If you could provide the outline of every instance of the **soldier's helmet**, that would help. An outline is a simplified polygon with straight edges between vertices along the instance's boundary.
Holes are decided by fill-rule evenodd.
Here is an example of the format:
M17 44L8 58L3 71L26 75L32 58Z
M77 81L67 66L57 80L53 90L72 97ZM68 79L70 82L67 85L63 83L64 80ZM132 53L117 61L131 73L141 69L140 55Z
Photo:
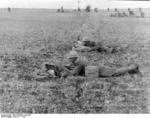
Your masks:
M79 56L77 52L73 50L74 51L70 51L66 56L67 59L74 58L78 58Z

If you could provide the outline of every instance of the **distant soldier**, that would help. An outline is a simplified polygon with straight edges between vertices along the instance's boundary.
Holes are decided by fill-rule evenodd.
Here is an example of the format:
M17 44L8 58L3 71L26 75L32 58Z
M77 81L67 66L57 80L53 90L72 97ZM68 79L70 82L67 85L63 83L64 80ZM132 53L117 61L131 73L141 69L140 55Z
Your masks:
M129 16L135 16L134 12L133 11L129 11Z
M60 10L63 14L64 10L63 5Z
M103 44L100 42L91 41L87 38L85 37L81 38L81 36L75 44L74 48L73 49L77 51L82 51L80 52L85 51L83 52L87 51L88 52L95 51L99 52L112 53L118 52L120 49L121 51L120 47L114 46L107 46Z
M79 6L77 11L80 12L81 10Z
M91 12L91 6L89 5L87 5L85 9L86 12Z
M122 15L118 10L117 15L118 17L122 17Z
M11 12L11 8L9 6L8 8L8 12Z
M119 10L116 8L113 10L116 12Z
M95 47L96 46L96 42L87 40L84 36L83 38L78 39L75 43L73 48L71 49L73 50L81 52L90 51L92 47Z
M135 13L129 8L128 7L129 16L135 16Z
M139 8L139 12L143 11L141 10L143 9Z
M60 9L57 9L57 12L60 12Z
M124 12L122 13L124 17L129 16L125 13L127 12Z
M110 10L108 7L107 9L108 13Z
M143 12L141 8L139 8L140 17L144 18L145 17L145 13Z
M140 15L143 19L145 17L145 13L144 12L140 12Z
M94 12L98 12L98 8L94 8Z
M81 1L79 0L78 1L78 7L77 11L80 12L81 11L80 6Z

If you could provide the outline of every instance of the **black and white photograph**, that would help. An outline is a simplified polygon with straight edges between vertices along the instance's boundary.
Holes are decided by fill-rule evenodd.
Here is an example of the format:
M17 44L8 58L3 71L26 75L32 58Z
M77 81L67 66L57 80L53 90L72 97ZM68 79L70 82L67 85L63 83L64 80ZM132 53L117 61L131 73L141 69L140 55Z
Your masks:
M75 0L0 0L0 113L2 118L9 118L13 114L31 115L38 114L96 114L150 114L150 1L146 0Z

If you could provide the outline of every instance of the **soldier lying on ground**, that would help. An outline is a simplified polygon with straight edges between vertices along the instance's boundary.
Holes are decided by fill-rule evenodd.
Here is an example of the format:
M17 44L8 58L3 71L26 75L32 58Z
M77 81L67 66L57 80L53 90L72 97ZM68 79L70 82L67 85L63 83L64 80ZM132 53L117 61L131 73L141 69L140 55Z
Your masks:
M55 64L54 68L51 65L47 64L45 66L47 70L53 69L55 71L55 76L61 76L65 77L70 76L85 76L86 74L86 68L88 68L87 63L87 59L84 57L79 56L77 52L76 51L71 51L67 56L68 61L69 59L69 65L63 66L64 67L60 67L56 65ZM97 66L96 67L98 71L98 77L110 77L123 75L127 73L132 74L137 74L141 75L141 72L139 70L139 65L135 64L124 67L122 67L118 69L111 68L107 66L105 66L101 64L100 64ZM54 69L55 67L58 69Z
M77 42L76 41L74 48L73 46L73 50L80 51L89 51L87 52L93 51L104 52L108 53L112 53L117 52L121 50L121 48L117 46L110 46L112 45L107 46L99 42L91 41L84 37L82 39L79 35ZM128 46L124 47L124 48L128 48L126 47Z

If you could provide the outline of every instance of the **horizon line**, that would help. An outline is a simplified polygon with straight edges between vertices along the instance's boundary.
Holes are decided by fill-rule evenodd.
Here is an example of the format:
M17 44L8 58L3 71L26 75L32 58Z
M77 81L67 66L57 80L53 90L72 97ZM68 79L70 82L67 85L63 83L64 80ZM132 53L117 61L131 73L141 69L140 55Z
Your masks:
M60 9L58 8L23 8L19 7L21 8L17 7L19 8L15 7L1 7L0 9L9 9L7 8L16 9L42 9L55 10ZM107 7L109 8L99 8L97 9L106 9L110 8L108 9L115 9L113 8L122 9L127 9L131 7L125 8L117 8L117 7L111 8ZM77 10L79 8L64 8L65 11L65 9L68 10ZM136 7L131 9L135 9L140 8L146 9L150 9L150 8L140 7ZM84 10L86 8L81 8L81 10ZM90 8L93 9L95 8Z

